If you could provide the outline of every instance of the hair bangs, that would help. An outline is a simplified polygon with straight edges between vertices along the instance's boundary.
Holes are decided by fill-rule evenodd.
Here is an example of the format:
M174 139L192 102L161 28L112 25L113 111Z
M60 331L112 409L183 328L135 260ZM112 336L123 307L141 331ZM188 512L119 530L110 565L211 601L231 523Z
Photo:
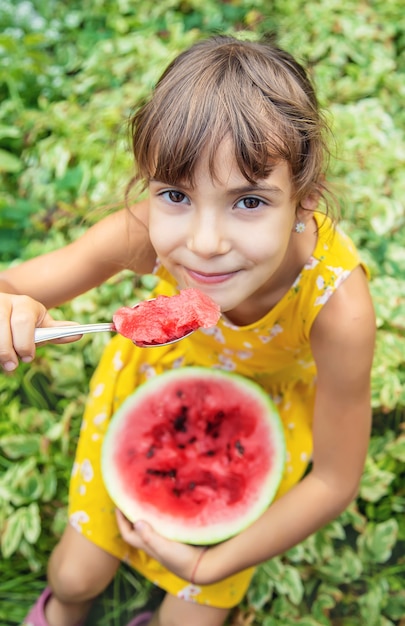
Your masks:
M143 180L146 185L152 178L174 185L183 182L193 186L196 169L202 158L207 159L210 173L214 180L218 147L225 138L232 143L236 162L243 176L252 183L267 177L279 161L287 162L291 172L294 194L298 202L307 194L321 188L327 152L324 133L327 128L321 116L311 82L303 69L290 55L271 44L242 41L226 36L218 36L199 42L178 56L168 67L155 87L150 100L140 107L131 120L132 145L137 169L135 180Z
M225 138L230 139L233 146L235 159L243 176L251 183L268 176L277 162L291 159L290 136L286 137L282 122L274 111L270 111L265 99L258 88L249 84L246 89L236 75L220 72L216 75L207 72L200 85L184 85L181 90L172 84L167 95L158 99L156 94L132 120L133 147L139 178L146 182L152 179L160 180L172 184L183 182L193 185L195 170L203 155L207 158L211 176L216 179L215 166L218 147ZM246 93L250 94L246 103Z

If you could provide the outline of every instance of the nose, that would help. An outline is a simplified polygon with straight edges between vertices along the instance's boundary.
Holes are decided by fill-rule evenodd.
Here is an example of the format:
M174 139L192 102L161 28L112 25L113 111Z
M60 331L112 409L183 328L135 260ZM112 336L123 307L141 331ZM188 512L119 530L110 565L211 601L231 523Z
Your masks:
M202 209L195 212L191 221L187 244L189 249L197 255L203 258L209 258L227 253L231 247L230 241L226 233L226 226L224 217L219 215L213 210L206 209Z

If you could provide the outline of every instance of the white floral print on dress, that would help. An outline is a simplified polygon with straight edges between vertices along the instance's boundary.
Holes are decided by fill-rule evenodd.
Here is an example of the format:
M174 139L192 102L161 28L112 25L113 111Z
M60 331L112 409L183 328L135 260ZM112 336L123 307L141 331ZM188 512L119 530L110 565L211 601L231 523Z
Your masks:
M225 370L229 371L233 371L236 370L236 365L232 359L227 356L221 354L217 357L220 363L220 367Z
M140 366L139 371L145 375L146 379L149 379L154 377L157 373L155 368L147 363L145 363Z
M187 601L194 601L195 597L198 596L201 591L201 588L195 585L189 584L177 593L177 597Z
M93 422L95 425L99 425L103 423L107 418L108 417L106 413L104 412L98 414L94 417Z
M251 351L244 350L240 350L236 352L237 357L241 360L246 360L252 358L253 354Z
M310 270L314 268L319 264L319 260L312 256L308 259L308 260L304 267L305 270Z
M105 388L105 384L103 383L99 383L95 388L92 395L94 396L92 397L100 397L102 394Z
M81 466L80 471L82 477L85 482L89 482L93 479L94 473L93 468L91 462L87 459L83 461Z
M268 333L268 335L260 335L259 338L262 342L263 343L268 343L275 337L285 331L284 330L283 327L279 324L274 324L273 326Z
M82 528L81 525L89 522L90 518L88 514L84 511L80 510L75 512L70 515L69 520L70 523L73 528L79 532L82 532Z
M225 339L222 332L220 328L216 326L217 327L207 328L201 328L200 331L201 332L209 336L213 336L217 342L223 344L225 343Z
M317 297L314 303L314 306L324 305L334 293L335 289L328 287L321 296Z
M121 357L121 351L119 351L114 355L113 360L113 366L115 371L119 371L123 368L124 364Z

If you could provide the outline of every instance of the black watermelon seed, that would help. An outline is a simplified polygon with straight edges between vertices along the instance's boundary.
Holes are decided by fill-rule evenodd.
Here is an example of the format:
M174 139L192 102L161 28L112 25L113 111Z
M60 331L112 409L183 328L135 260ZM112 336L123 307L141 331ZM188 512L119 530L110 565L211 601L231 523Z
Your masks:
M186 426L187 418L187 407L182 407L181 414L176 417L173 422L174 428L177 432L183 432L183 433L187 432L187 424Z
M244 448L242 444L241 444L239 440L238 439L235 443L235 447L240 454L241 455L245 454L244 453Z
M147 474L155 476L163 476L164 474L165 473L161 470L150 468L149 467L146 471Z

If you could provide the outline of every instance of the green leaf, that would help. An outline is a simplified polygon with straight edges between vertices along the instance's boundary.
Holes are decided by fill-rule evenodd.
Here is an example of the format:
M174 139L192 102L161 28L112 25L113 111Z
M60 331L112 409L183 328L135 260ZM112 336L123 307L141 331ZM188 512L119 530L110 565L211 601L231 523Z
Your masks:
M399 620L405 616L405 590L402 590L394 596L388 596L386 601L385 612L388 616L390 618L394 620Z
M266 616L263 621L262 624L262 626L280 626L280 624L279 620L271 616Z
M311 608L311 615L322 623L328 623L328 617L331 611L343 597L343 593L339 587L332 587L322 583L319 587L318 591Z
M39 454L41 443L41 437L37 435L22 434L24 435L13 435L5 436L0 439L0 447L9 458L15 459Z
M289 565L284 565L278 577L273 582L278 593L287 596L290 601L295 605L299 604L303 596L304 591L299 572L296 567Z
M41 530L41 522L38 504L34 502L27 507L23 509L22 521L23 531L24 536L29 544L34 544L38 540Z
M4 138L19 138L21 135L21 130L18 128L14 126L8 126L0 124L0 140ZM1 42L0 40L0 44L1 46Z
M386 446L386 452L394 458L400 462L405 463L405 434L401 434L395 441L391 443Z
M295 567L289 566L285 570L283 576L283 585L287 596L294 605L299 605L303 597L304 593L304 588L300 576L299 571Z
M57 489L57 481L55 469L53 466L48 466L42 474L42 487L43 485L42 500L44 502L48 502L55 496Z
M395 474L392 472L380 469L372 458L368 457L366 461L364 472L362 477L359 491L360 497L369 502L376 502L389 493L389 487L395 478Z
M361 558L367 561L371 561L375 563L385 563L390 557L397 540L398 534L398 524L395 519L390 519L385 522L377 524L369 523L363 535L359 537L357 542Z
M250 606L257 610L261 609L271 600L273 591L273 586L271 581L260 580L258 581L256 580L254 585L252 585L248 592L248 601Z
M300 626L324 626L324 624L308 616L307 616L295 621L290 624L296 624Z
M22 167L22 162L18 157L11 153L7 151L0 148L0 172L15 173L19 171Z
M9 558L18 548L23 535L24 529L23 514L21 510L17 510L7 519L1 538L1 549L4 558Z
M370 591L360 596L358 600L360 607L360 611L365 623L369 624L371 626L381 626L382 622L381 616L383 607L385 603L386 587L383 582L372 583Z

